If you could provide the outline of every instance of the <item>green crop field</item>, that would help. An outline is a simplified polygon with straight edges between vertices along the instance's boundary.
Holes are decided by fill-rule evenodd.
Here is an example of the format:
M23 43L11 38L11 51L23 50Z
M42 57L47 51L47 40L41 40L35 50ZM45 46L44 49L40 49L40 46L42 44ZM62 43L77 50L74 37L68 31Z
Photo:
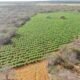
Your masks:
M37 15L31 18L31 20L27 23L18 29L16 36L12 39L12 43L7 45L2 46L0 49L0 69L3 65L7 64L12 65L10 66L16 67L27 64L38 61L43 59L43 56L45 56L45 54L49 53L57 49L60 45L71 42L73 39L77 37L80 33L80 13L76 12L57 12L53 13L40 13Z

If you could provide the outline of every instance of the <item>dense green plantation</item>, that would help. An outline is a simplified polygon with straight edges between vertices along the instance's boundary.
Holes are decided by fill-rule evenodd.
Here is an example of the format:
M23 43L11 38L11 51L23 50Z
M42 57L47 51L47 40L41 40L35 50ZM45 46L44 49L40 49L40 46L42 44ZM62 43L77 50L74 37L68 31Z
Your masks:
M32 17L31 21L30 21L22 27L18 29L17 34L12 40L13 43L8 45L6 45L0 48L0 67L1 67L6 64L9 64L10 66L17 67L22 65L27 64L38 61L43 59L43 56L45 56L45 54L49 53L55 50L61 45L65 43L66 43L70 42L80 34L80 13L75 12L71 13L73 12L56 12L54 13L42 13L37 15L33 17ZM65 16L63 17L60 16Z

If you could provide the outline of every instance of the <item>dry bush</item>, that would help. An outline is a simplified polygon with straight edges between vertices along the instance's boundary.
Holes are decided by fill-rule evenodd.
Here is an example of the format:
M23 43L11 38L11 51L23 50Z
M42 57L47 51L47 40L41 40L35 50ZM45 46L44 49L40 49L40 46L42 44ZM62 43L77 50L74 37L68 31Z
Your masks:
M12 23L15 27L20 27L26 23L26 22L30 20L30 18L28 17L24 17L20 18L16 19L18 20L13 20Z
M3 30L2 31L0 34L0 45L4 44L8 44L11 43L11 38L16 35L16 32L17 28L13 27L10 27L6 28ZM6 33L3 31L6 30Z
M76 65L80 64L80 51L77 50L73 51L75 50L64 49L66 50L63 49L60 53L59 51L59 55L57 55L51 58L50 56L50 60L52 61L49 61L49 65L47 66L51 67L55 66L60 65L67 69L74 70L75 69L76 71L75 66ZM54 58L54 59L53 60L53 58Z
M28 17L24 17L20 18L19 22L20 21L22 21L21 25L20 26L25 24L26 22L30 20L30 17L26 16Z
M54 66L60 65L67 69L74 70L80 72L79 70L77 70L75 66L79 65L80 63L80 44L79 46L80 42L80 38L79 40L77 40L73 42L70 44L65 45L62 47L61 47L59 51L55 53L54 51L54 55L51 55L49 59L49 63L48 66L50 69Z
M6 44L11 43L11 39L10 41L11 37L10 36L5 34L1 34L0 37L0 44L3 45L1 44Z
M61 46L59 51L52 53L51 54L51 55L48 60L49 60L48 67L48 71L51 76L52 80L54 80L54 75L56 79L57 78L60 78L56 80L62 79L60 80L80 80L80 39L78 39L73 42L72 43Z
M14 37L16 34L17 28L15 27L9 27L7 28L8 32L7 32L10 37Z

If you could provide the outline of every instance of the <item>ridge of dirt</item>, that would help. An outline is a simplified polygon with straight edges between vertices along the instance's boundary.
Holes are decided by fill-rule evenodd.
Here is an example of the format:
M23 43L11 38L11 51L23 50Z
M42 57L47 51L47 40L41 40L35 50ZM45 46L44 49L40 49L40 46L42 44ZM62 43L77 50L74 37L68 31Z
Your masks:
M36 63L28 65L27 67L27 65L20 68L15 69L16 73L16 80L48 80L48 74L47 70L48 72L47 67L48 62L46 61L42 61L37 63Z
M48 73L48 69L47 68L48 62L45 60L31 64L27 65L17 68L14 69L14 74L12 71L13 75L11 74L8 75L8 79L11 80L49 80ZM7 80L5 74L4 73L0 73L0 80Z

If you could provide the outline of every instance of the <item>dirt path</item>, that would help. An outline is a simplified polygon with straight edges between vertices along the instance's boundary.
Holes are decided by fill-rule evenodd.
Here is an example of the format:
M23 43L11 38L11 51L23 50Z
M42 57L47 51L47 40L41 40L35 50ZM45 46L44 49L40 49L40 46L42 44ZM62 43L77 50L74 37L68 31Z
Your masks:
M47 67L47 61L41 61L41 62L33 64L26 66L16 69L16 74L17 80L48 80L48 74L47 70L48 72Z

